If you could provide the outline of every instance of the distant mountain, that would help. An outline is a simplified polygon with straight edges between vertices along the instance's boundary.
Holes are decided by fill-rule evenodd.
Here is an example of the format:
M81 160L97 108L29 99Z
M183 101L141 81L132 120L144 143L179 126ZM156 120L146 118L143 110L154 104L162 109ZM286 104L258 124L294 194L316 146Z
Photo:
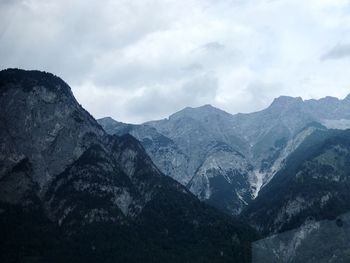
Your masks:
M250 262L250 242L257 237L255 232L248 226L202 203L184 187L169 177L163 175L150 159L139 142L130 135L110 136L101 127L76 101L68 85L56 76L45 72L10 69L0 72L0 224L0 262L234 262ZM173 149L186 158L174 141L162 135L151 126L142 128L149 138L149 143L164 145L164 150ZM121 125L125 133L133 129L132 125Z
M162 172L181 183L202 200L231 214L239 214L253 200L257 197L261 189L266 186L278 171L283 168L289 155L294 152L305 139L316 130L330 128L343 129L350 128L350 95L342 100L332 97L328 97L318 100L305 100L283 96L274 100L268 108L258 112L232 115L209 105L196 108L186 108L163 120L146 122L140 125L134 125L117 122L110 118L105 118L98 120L108 133L120 135L130 133L140 141L153 161Z
M245 156L238 151L237 145L244 147L243 141L234 135L227 124L232 115L207 105L198 109L187 108L180 112L173 115L167 120L147 123L143 125L131 125L118 123L109 118L100 119L99 122L109 133L121 135L129 132L140 141L154 162L161 171L183 184L202 200L207 200L225 211L238 214L247 201L251 199L251 191L248 177L252 175L253 168ZM213 189L212 185L217 185L218 189ZM208 122L214 120L213 126Z

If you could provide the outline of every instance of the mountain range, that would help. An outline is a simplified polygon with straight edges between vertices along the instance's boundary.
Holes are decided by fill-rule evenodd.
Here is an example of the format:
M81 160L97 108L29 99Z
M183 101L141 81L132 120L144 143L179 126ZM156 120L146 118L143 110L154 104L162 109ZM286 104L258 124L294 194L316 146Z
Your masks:
M259 112L233 115L209 105L196 108L186 108L162 120L150 121L139 125L119 122L109 117L96 120L76 101L70 87L60 78L50 73L15 69L0 70L0 230L0 262L252 262L280 262L282 256L284 262L317 262L321 259L350 258L342 235L334 239L339 245L336 252L330 245L323 252L328 255L317 255L310 248L308 239L320 244L333 228L342 233L341 226L346 230L350 204L350 95L343 99L328 97L317 100L306 100L283 96L275 99L269 107ZM259 258L252 258L252 245L257 251Z
M172 115L166 119L155 121L150 121L140 125L127 124L116 121L109 117L97 120L109 134L131 134L140 141L158 168L165 174L173 178L185 186L200 199L230 214L238 215L258 196L260 192L285 165L287 159L315 130L331 128L343 129L350 128L350 95L342 100L332 97L328 97L317 100L307 100L284 96L275 99L269 107L261 111L247 114L237 114L233 115L209 105L196 108L186 108Z

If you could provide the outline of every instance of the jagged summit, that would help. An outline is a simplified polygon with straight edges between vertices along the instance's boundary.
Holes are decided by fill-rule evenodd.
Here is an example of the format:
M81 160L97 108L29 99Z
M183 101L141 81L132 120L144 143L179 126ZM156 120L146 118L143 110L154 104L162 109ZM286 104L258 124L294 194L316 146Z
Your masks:
M337 97L331 96L327 96L317 99L309 99L303 101L307 103L310 102L323 102L321 101L336 102L350 100L350 94L348 95L343 99L341 99Z
M284 108L289 107L293 105L297 105L301 103L303 103L303 99L300 97L282 96L279 97L274 99L269 108Z
M169 116L169 120L173 120L178 118L189 117L196 119L204 117L208 117L216 115L228 116L232 116L231 114L224 111L209 104L205 104L205 105L197 107L187 107Z
M204 104L204 105L197 107L194 108L201 109L219 109L215 107L210 104Z
M100 117L99 122L107 123L105 124L112 123L123 123L118 121L117 121L111 117L109 116L105 117L101 118Z
M333 101L340 101L340 99L336 97L331 96L327 96L325 97L320 99L320 100Z
M110 120L115 121L112 117L108 116L106 117L100 118L100 120L104 120L109 121Z

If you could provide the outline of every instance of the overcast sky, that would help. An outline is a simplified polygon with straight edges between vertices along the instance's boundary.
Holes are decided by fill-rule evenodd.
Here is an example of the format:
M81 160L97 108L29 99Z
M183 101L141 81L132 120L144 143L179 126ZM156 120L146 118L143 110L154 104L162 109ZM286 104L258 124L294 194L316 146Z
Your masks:
M343 98L350 92L350 2L343 0L116 0L111 1L73 0L0 0L0 68L16 67L49 71L63 78L71 87L79 102L96 117L111 116L120 121L138 123L148 120L163 118L187 106L195 107L205 104L211 104L232 113L256 111L268 106L274 98L281 95L300 96L306 99L323 97L328 95Z

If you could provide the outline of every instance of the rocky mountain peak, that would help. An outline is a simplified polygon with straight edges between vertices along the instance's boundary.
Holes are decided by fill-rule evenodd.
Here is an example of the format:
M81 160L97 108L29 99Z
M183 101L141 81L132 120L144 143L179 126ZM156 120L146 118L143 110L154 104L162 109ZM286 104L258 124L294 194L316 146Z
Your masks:
M190 118L198 120L202 120L209 117L220 116L227 117L231 117L232 115L228 113L209 104L208 104L198 107L187 107L173 114L169 117L169 120L174 120L182 118Z
M112 117L108 116L106 117L104 117L98 120L109 122L116 122Z
M11 68L0 71L0 77L1 95L9 89L14 87L21 88L23 91L28 92L41 88L47 92L55 93L55 95L63 95L68 96L74 99L71 89L62 79L58 77L51 73L44 72L35 70L28 70L30 71L15 68Z
M47 185L57 173L62 172L70 162L81 154L93 139L104 134L103 130L88 112L83 109L76 101L68 85L58 77L50 73L15 69L8 69L0 72L0 86L1 90L0 105L2 110L0 114L1 126L8 128L1 132L2 139L0 143L4 149L10 149L15 152L12 158L8 158L4 167L15 165L23 156L27 156L29 160L33 165L33 181L39 184L41 190L45 191Z
M331 96L327 96L325 97L320 99L320 100L329 101L341 101L336 97Z
M99 122L104 125L113 125L122 124L122 123L115 120L111 117L107 116L109 117L106 117L99 119Z
M325 96L327 97L321 98L318 100L316 100L316 102L318 105L322 104L326 106L329 106L334 107L339 105L342 101L335 97L329 96Z
M272 103L269 108L278 109L284 109L299 105L303 103L303 99L300 97L282 96L279 97L274 99Z

